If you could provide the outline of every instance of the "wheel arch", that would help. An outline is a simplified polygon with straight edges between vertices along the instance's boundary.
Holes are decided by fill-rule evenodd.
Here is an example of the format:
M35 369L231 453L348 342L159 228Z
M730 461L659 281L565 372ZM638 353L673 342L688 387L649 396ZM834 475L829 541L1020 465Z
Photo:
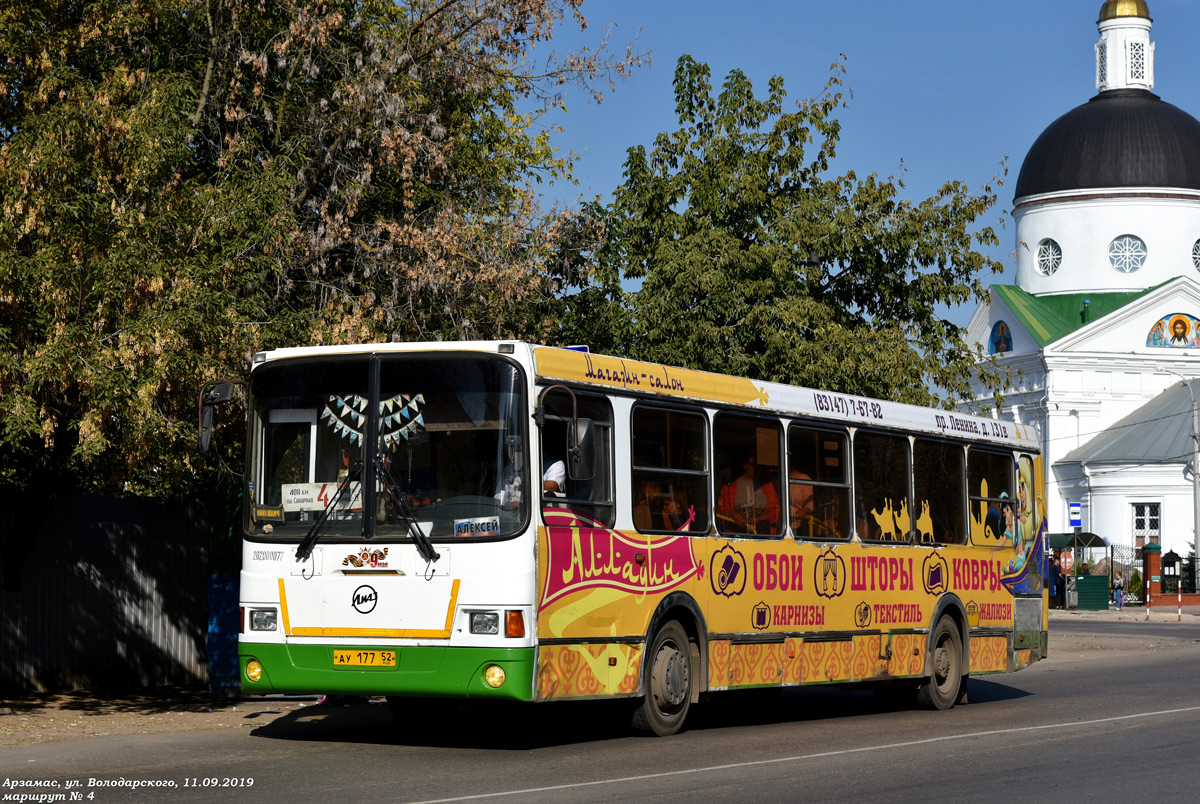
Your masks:
M647 650L643 651L638 683L638 696L647 694L646 684L649 672L649 647L654 635L667 621L674 620L679 622L687 634L696 651L693 655L699 672L697 682L693 687L693 698L701 692L707 691L708 670L707 631L706 622L700 606L691 595L683 592L675 592L666 596L658 605L647 624L645 643Z
M957 626L960 635L962 667L965 671L963 675L969 675L970 661L970 647L969 630L966 607L958 596L954 594L944 594L938 601L930 618L926 638L926 646L924 668L925 677L933 676L933 640L937 624L942 616L950 616Z

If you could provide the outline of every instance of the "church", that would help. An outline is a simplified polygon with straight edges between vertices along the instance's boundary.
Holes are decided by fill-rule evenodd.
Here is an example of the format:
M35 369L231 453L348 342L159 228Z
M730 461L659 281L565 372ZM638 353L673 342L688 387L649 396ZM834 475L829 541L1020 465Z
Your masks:
M1096 96L1052 121L1034 142L1020 168L1012 201L1017 245L1015 285L994 285L967 325L968 339L1013 375L998 417L1036 426L1041 435L1047 480L1045 507L1050 532L1071 532L1074 520L1112 545L1135 547L1154 541L1186 558L1196 543L1200 488L1193 475L1200 379L1200 121L1154 94L1154 46L1150 11L1144 0L1106 0L1100 10L1094 50ZM992 404L977 383L977 405Z

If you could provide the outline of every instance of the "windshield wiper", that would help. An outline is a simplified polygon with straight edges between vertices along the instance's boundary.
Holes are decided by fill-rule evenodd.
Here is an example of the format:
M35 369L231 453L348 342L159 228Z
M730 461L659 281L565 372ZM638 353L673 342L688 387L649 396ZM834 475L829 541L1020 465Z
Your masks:
M380 460L377 464L377 473L384 481L384 491L403 517L408 521L408 532L419 552L427 563L437 562L441 555L434 548L430 540L417 523L416 515L410 503L408 494L401 490L390 474L390 469Z
M322 529L328 520L330 512L334 510L346 491L350 488L352 484L361 480L363 463L359 459L352 467L343 481L339 485L337 491L297 547L296 556L296 561L304 561L310 556L313 548L320 537Z
M385 465L377 463L377 471L384 480L385 492L388 497L408 522L408 532L422 557L428 562L436 562L441 555L434 548L430 540L417 523L417 518L406 493L399 489ZM320 537L331 513L337 506L352 484L360 482L363 471L363 461L356 462L338 488L334 495L297 547L296 561L304 561L311 555L313 548Z

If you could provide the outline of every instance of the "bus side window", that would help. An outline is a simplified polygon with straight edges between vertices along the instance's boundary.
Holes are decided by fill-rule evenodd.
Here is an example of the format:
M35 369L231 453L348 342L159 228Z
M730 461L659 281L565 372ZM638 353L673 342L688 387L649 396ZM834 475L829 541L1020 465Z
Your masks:
M542 456L538 469L543 508L567 509L583 515L606 527L611 527L615 521L615 508L612 491L612 454L613 413L608 398L575 390L576 407L572 406L571 396L561 389L554 389L544 396L543 403L546 407L545 422L541 432ZM572 412L577 409L579 418L592 419L595 435L595 473L590 480L578 480L570 477L565 467ZM547 484L547 477L552 477L557 489L550 489Z
M855 515L859 538L868 541L909 542L911 530L909 444L907 437L859 430L854 437Z
M632 469L631 473L634 525L640 532L679 532L706 533L710 526L709 481L706 419L702 413L645 404L634 406L632 413Z
M1013 494L1015 462L1011 453L972 447L968 453L967 489L969 496L969 525L972 544L994 547L1011 545L1015 541L1019 522Z
M721 413L714 416L713 435L714 469L719 490L716 514L717 527L723 534L779 536L783 533L781 495L780 427L777 421L747 416Z
M966 496L965 479L965 450L963 445L917 438L914 443L913 452L915 503L915 529L918 540L922 543L947 544L965 544L967 535L964 514Z
M845 539L849 537L850 490L848 472L847 434L843 432L816 429L793 424L788 433L788 480L787 503L788 517L794 536L799 539Z

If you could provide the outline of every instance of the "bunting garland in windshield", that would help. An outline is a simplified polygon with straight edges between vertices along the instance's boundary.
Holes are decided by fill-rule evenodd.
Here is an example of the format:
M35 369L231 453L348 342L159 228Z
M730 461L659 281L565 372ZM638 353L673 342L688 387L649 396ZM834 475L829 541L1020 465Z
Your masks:
M398 444L401 439L408 440L410 436L425 428L421 409L425 402L423 395L398 394L379 403L379 429L383 442L389 446ZM358 395L341 396L331 395L320 417L340 438L348 438L352 444L359 444L363 436L368 400Z

